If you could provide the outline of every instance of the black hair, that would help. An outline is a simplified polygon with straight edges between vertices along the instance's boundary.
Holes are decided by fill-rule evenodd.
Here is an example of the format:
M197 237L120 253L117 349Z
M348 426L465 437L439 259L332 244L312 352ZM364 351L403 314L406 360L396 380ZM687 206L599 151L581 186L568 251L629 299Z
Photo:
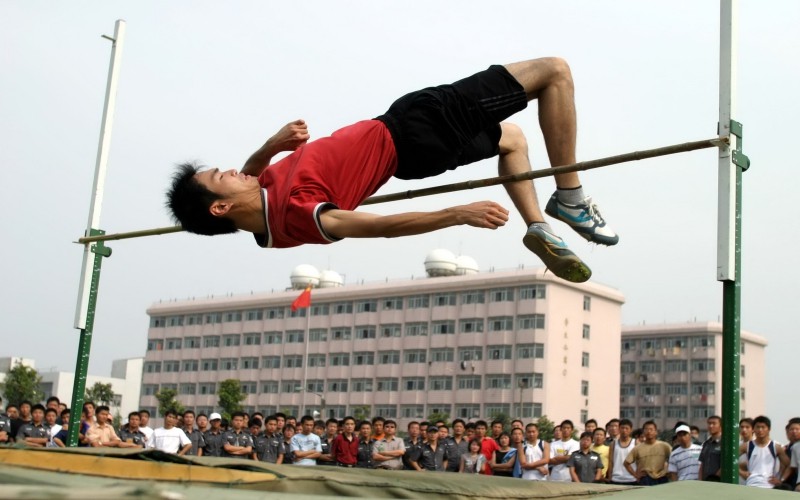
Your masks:
M456 424L461 423L461 425L466 427L466 424L464 420L459 418L458 418L454 420L453 420L452 424L453 428Z
M598 426L598 422L594 419L593 418L588 420L583 424L586 426L587 426L591 423L592 423L596 426Z
M60 402L59 398L55 396L51 396L46 400L46 404L48 404L53 401L54 401L60 404Z
M762 415L755 418L754 419L754 426L760 423L766 425L767 429L771 429L771 420L767 417Z
M581 440L585 438L593 438L593 436L592 432L586 431L585 431L581 433L580 438Z
M44 406L40 404L37 404L32 406L31 411L32 412L36 410L40 410L43 412L45 411L45 407Z
M203 166L192 163L179 164L173 177L171 186L167 193L167 207L171 212L173 219L181 224L185 230L196 234L207 235L213 235L235 233L237 229L233 221L224 217L217 217L211 214L209 210L212 203L221 198L196 180L195 176Z
M62 410L60 414L60 415L62 418L67 415L71 415L70 409L69 408L65 408L67 409Z
M304 415L300 420L301 425L306 422L309 421L314 422L314 418L312 416L308 415Z
M332 423L336 424L338 426L340 421L335 418L330 418L325 422L325 426L326 426Z
M643 430L645 426L652 425L657 431L658 429L658 427L655 421L651 420L649 420L643 423L642 428Z
M133 411L128 414L128 417L129 421L131 417L135 416L139 418L141 418L140 412L136 411Z
M103 405L96 407L95 412L97 414L98 414L104 411L110 413L110 409L108 406Z
M633 424L631 420L626 418L624 418L619 421L620 428L622 426L627 426L633 428Z
M176 411L172 409L169 409L164 412L164 416L166 419L166 417L171 415L176 418L178 416Z
M146 414L149 418L151 416L150 412L146 409L140 409L139 411L140 417L142 414Z
M242 417L240 418L244 419L245 413L240 411L236 411L238 412L233 412L231 415L231 422L234 418L238 417Z
M195 416L195 412L192 410L185 410L182 415L184 417L188 414L192 414L190 415Z
M260 429L262 426L262 420L256 417L249 421L249 427L257 427Z

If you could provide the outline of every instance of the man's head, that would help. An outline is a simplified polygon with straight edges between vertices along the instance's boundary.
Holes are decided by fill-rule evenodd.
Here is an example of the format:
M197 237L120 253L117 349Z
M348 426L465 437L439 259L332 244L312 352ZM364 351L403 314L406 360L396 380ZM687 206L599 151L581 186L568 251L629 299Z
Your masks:
M310 435L313 431L314 421L313 417L309 415L306 415L301 418L301 422L302 434L306 435Z
M259 418L253 418L253 419L249 421L249 429L252 435L254 436L258 436L261 430L262 422Z
M242 412L235 412L231 414L231 425L237 433L243 429L245 424L244 413Z
M606 425L606 430L608 435L612 438L616 438L619 434L619 430L620 420L615 418L610 420Z
M740 437L743 442L748 442L752 440L753 432L753 418L742 418L739 423Z
M496 439L498 439L500 435L503 431L504 426L502 420L497 419L493 421L492 422L491 427L492 437Z
M83 409L86 414L89 418L95 416L95 410L96 406L94 402L92 401L86 401L83 405Z
M384 423L384 431L386 438L392 438L396 435L397 423L393 420L386 420Z
M131 431L135 431L139 429L140 425L140 415L138 411L134 411L128 414L128 429Z
M338 420L334 418L329 418L325 424L326 429L326 433L329 438L335 437L338 433L339 425Z
M62 422L62 428L67 429L69 424L70 416L70 411L67 407L66 409L62 410L60 414L60 415Z
M178 416L176 412L172 410L168 410L165 412L164 425L164 429L170 429L176 426Z
M592 434L593 436L593 443L599 446L604 444L606 439L606 432L604 428L597 427Z
M572 439L572 435L574 430L574 426L571 420L563 420L560 426L561 432L561 437L562 441L567 441Z
M265 427L265 433L268 437L274 435L277 430L277 420L274 415L266 416Z
M109 423L110 419L110 410L108 406L101 405L96 408L96 418L98 424L104 424Z
M539 434L539 429L537 424L533 423L529 423L525 429L525 434L526 438L530 443L534 443L538 440Z
M434 444L438 442L439 431L437 427L433 425L431 425L426 429L427 439L428 443L434 443Z
M295 434L295 430L296 430L294 426L290 424L284 424L282 431L285 441L289 441Z
M465 429L465 422L461 419L456 419L452 422L453 432L454 436L459 437L464 435Z
M516 448L524 442L524 430L519 427L513 427L511 433L511 446Z
M367 420L363 420L359 425L359 434L361 439L366 441L370 440L372 432L372 424Z
M475 424L471 422L468 423L464 425L464 435L467 440L470 441L474 438L476 433L475 428Z
M209 417L209 422L211 426L211 428L215 431L219 431L221 428L221 415L218 413L212 413Z
M789 420L786 426L786 432L787 438L790 443L794 443L800 440L800 418L794 417Z
M10 419L15 420L19 418L19 410L18 406L13 404L9 404L6 408L6 414L9 418Z
M594 419L590 419L585 422L585 431L592 433L593 433L596 428L598 427L598 422Z
M193 428L195 421L195 413L191 410L186 410L183 414L183 426L186 428L191 430Z
M46 404L46 408L52 408L58 411L59 406L60 402L59 398L55 396L52 396L47 399Z
M486 435L487 430L488 426L486 421L480 420L475 423L475 431L477 439L483 439Z
M764 416L759 416L754 419L754 433L757 439L768 439L771 426L771 421L768 417Z
M201 414L198 414L196 420L197 426L199 430L204 431L208 429L208 416L203 413L199 413Z
M377 416L372 419L372 428L374 435L379 436L383 434L384 432L385 418Z
M49 426L55 425L56 421L58 417L58 413L56 409L48 407L45 411L45 421Z
M589 449L592 443L593 437L593 432L585 431L580 435L580 439L579 441L581 450L585 451Z
M521 419L513 419L511 423L511 428L513 429L515 428L524 429L524 425Z
M682 448L688 448L691 446L692 442L691 430L689 426L685 425L679 425L675 430L678 442Z
M717 437L721 435L722 430L721 423L721 419L718 415L714 415L707 418L707 426L708 432L712 437L715 436Z
M553 441L557 441L562 439L562 432L560 424L553 427Z
M626 440L631 436L633 429L633 425L631 420L627 419L621 419L619 423L619 433L622 438Z
M44 419L44 413L45 409L43 405L39 404L35 404L37 405L33 405L31 412L32 421L36 424L42 423Z
M644 423L642 427L644 438L646 442L651 443L657 439L658 433L657 424L651 420Z
M313 432L320 437L321 437L325 434L326 430L326 426L325 421L321 420L316 420L315 419L314 424Z
M419 422L415 421L413 421L408 424L407 428L408 434L411 438L415 438L419 436L420 434L420 426Z
M212 235L233 233L238 230L232 219L227 217L233 208L235 197L245 189L258 191L259 186L256 178L241 174L234 170L224 172L217 169L201 170L202 166L191 163L180 164L173 177L171 186L167 193L167 205L174 219L190 232L205 235Z
M343 430L345 434L350 435L355 431L356 422L353 416L348 416L343 419Z
M277 431L282 431L283 428L286 422L286 415L283 413L279 412L275 414L277 426Z
M449 437L450 430L448 426L444 424L438 426L439 432L439 440L443 440Z
M140 409L139 411L140 417L140 426L145 427L149 426L150 413L148 410L144 409Z
M19 406L19 410L20 416L23 420L30 420L31 416L32 407L32 403L29 401L22 401Z
M700 436L700 431L699 427L695 425L691 425L690 428L690 434L692 439L695 440L699 440Z

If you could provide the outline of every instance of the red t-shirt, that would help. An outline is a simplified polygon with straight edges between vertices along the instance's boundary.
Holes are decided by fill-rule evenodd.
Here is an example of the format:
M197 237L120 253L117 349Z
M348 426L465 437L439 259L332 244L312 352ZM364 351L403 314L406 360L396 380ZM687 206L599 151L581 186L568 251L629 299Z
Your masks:
M258 179L263 191L267 235L256 235L257 243L264 247L286 248L309 243L327 244L339 240L325 233L320 222L320 214L323 209L334 208L353 210L371 195L393 175L397 167L397 156L391 136L385 125L377 120L365 120L338 130L329 137L318 139L300 148L287 157L264 169Z
M330 452L334 461L348 465L355 465L357 461L358 450L359 446L359 437L354 433L351 440L349 440L342 434L337 435L332 444Z
M499 445L497 443L493 438L489 437L485 437L481 442L481 454L487 459L487 464L491 463L493 457L495 452L500 449ZM483 474L488 475L494 475L492 470L488 465L484 470Z

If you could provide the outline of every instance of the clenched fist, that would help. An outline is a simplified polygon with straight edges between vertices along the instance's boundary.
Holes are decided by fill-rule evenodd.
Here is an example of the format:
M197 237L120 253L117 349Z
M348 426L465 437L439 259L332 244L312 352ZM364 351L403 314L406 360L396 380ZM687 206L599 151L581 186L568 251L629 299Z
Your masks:
M476 227L494 229L504 225L508 220L508 211L500 205L491 201L482 201L455 207L452 208L458 215L460 223Z
M308 132L308 128L306 123L302 118L289 123L284 126L272 137L268 141L270 148L275 153L283 151L293 151L302 146L309 140L310 136Z

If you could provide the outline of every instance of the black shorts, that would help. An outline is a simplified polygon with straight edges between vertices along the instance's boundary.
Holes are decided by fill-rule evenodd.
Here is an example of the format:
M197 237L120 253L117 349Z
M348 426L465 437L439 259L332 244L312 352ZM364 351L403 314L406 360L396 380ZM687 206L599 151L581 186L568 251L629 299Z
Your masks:
M386 124L393 139L398 157L398 167L394 177L402 179L418 179L438 175L448 170L497 155L499 139L501 135L500 122L527 107L527 98L523 87L503 66L493 65L486 70L451 84L428 88L407 94L393 103L386 113L376 118Z

